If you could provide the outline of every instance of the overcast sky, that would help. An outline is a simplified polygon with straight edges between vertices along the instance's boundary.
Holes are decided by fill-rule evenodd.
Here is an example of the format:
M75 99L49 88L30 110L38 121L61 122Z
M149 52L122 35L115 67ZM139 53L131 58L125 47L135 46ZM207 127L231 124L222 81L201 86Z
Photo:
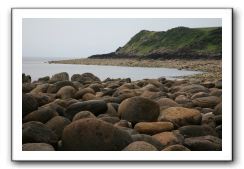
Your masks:
M222 25L221 19L149 19L102 19L54 19L35 19L27 18L23 20L23 57L66 57L68 58L87 57L91 55L107 53L115 51L119 47L125 45L130 39L133 36L141 30L160 31L164 31L178 26L195 27L213 27Z

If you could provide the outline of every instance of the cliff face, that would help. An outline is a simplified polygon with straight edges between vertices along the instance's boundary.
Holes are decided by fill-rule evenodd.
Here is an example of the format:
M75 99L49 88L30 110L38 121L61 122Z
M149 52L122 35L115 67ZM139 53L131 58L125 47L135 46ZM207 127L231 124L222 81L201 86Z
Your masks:
M191 59L200 58L208 58L220 59L222 54L222 27L206 28L193 28L181 27L177 27L166 31L159 32L143 30L138 33L132 37L130 41L122 47L119 47L115 52L107 54L99 55L94 55L89 58L120 58L157 59L162 59L187 58Z

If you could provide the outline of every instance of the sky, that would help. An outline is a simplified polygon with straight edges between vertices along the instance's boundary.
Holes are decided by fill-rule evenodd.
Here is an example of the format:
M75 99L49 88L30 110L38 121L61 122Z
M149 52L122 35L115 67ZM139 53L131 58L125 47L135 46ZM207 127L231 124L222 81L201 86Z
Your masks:
M38 58L42 57L47 58L84 58L96 54L102 54L115 51L119 47L125 45L135 34L142 30L159 31L165 31L174 27L183 26L192 28L199 27L211 27L222 26L221 19L217 18L164 18L114 18L116 19L110 18L23 18L22 35L22 53L23 57L34 57Z

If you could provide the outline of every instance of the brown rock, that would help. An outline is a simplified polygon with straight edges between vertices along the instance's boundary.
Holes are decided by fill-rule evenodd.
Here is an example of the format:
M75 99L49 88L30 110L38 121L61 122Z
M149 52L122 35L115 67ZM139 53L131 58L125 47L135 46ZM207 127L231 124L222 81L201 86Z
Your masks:
M67 72L62 72L57 74L56 74L51 77L51 81L55 81L53 82L60 81L66 81L67 80L68 81L69 80L69 76Z
M144 141L137 141L133 142L123 149L123 151L157 151L157 148L150 144Z
M118 111L121 117L121 119L124 119L129 121L133 123L141 122L146 121L156 121L158 117L159 113L159 105L155 102L145 98L141 97L134 97L127 99L122 102L119 107L119 109Z
M42 123L40 122L35 121L31 121L31 122L24 123L22 126L22 142L23 144L28 143L46 143L54 145L55 144L58 142L58 138L56 134L50 129Z
M87 93L83 95L82 100L84 101L93 100L97 100L96 96L90 93Z
M158 100L157 101L158 105L159 104L161 110L164 109L171 107L179 107L180 105L173 100L168 98L162 98Z
M60 138L61 138L63 130L65 127L66 126L71 123L70 120L64 117L60 116L56 116L54 117L48 121L45 125L53 131L55 132L59 139Z
M156 139L149 135L143 134L135 134L133 135L132 136L133 141L144 141L152 145L158 149L156 150L161 150L166 146L160 142Z
M162 150L163 151L192 151L190 150L186 147L182 145L178 144L174 145L172 145L167 147Z
M75 103L69 106L66 111L64 115L71 120L72 120L75 114L81 111L88 111L92 112L95 116L97 116L106 112L107 110L107 105L104 101L100 100L89 100L91 101L87 101Z
M213 128L206 125L189 125L181 127L177 130L179 130L180 134L184 136L185 138L192 137L204 136L208 135L217 136L217 134Z
M218 104L217 104L214 109L213 113L216 115L222 115L222 102Z
M186 138L184 141L184 145L192 151L221 151L222 149L222 140L217 137L211 136L200 136L202 137L198 137Z
M49 84L40 84L36 86L30 93L32 94L45 93L46 93L48 88Z
M176 127L192 124L201 124L201 118L202 118L201 114L198 110L194 109L185 108L181 107L171 107L162 111L161 111L160 115L158 119L158 121L168 121L173 123Z
M75 121L80 119L89 118L96 118L96 116L89 111L80 111L82 112L77 112L79 113L75 114L75 116L74 116L72 121Z
M201 85L193 84L192 85L188 85L181 88L180 91L181 92L191 93L194 94L192 93L203 92L208 93L208 89L205 87Z
M51 119L52 118L59 115L57 112L52 109L48 108L39 108L39 109L32 112L28 114L23 118L23 122L35 121L39 121L40 122L45 123Z
M197 92L199 93L195 93L194 96L193 94L191 98L192 100L198 98L205 97L209 96L209 94L204 92Z
M176 132L164 132L151 136L156 139L161 143L164 145L168 146L169 145L180 144L184 143L183 142L184 137Z
M62 143L64 150L75 151L117 151L121 150L132 142L132 140L130 136L125 132L117 128L110 124L94 118L88 118L84 119L78 120L65 127L62 138Z
M61 88L60 88L58 92L57 93L56 97L58 98L65 99L73 98L76 92L76 89L71 86L65 86Z
M25 143L27 144L23 144L22 147L22 151L55 151L54 147L52 145L45 143Z
M140 122L135 125L134 129L139 132L139 133L152 135L155 134L166 131L170 131L174 129L174 125L170 122Z
M22 94L22 117L26 116L28 114L33 111L38 109L38 103L36 99L36 98L31 95L27 94Z
M210 108L216 106L219 102L220 104L221 99L219 97L213 96L207 96L209 97L205 97L197 98L191 101L194 103L194 104L200 107L206 107Z
M82 99L83 95L87 93L95 94L95 91L91 88L87 87L89 88L80 89L77 93L76 91L75 98L78 99Z

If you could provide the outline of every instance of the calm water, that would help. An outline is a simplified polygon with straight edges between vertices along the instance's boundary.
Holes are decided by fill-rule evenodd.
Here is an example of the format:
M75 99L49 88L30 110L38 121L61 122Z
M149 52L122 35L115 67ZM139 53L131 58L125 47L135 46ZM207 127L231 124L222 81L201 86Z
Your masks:
M194 71L190 71L173 69L165 68L155 68L135 67L113 66L90 65L83 65L61 64L51 64L45 63L43 62L48 60L28 60L24 59L23 62L23 66L22 68L24 73L31 76L32 80L36 80L41 77L47 76L51 76L56 73L64 72L68 73L70 77L74 74L80 74L88 72L92 73L98 77L102 80L103 80L109 77L110 78L130 78L133 80L139 80L147 78L157 78L162 77L171 78L176 78L180 76L186 76L200 73L202 72Z

